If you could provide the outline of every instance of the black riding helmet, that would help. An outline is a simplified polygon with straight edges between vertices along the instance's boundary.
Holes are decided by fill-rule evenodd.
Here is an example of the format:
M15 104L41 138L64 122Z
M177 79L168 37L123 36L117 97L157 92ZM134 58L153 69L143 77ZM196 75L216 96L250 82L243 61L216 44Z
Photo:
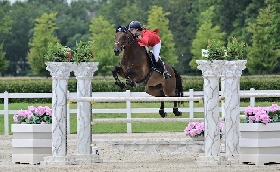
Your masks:
M133 28L141 30L141 25L139 21L133 21L131 23L130 21L129 27L129 31L132 27Z

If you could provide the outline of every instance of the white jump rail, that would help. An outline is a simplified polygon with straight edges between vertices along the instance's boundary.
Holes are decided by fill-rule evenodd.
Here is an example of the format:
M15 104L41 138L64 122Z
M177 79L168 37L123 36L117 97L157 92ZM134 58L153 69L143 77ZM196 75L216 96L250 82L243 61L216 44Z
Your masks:
M9 110L9 99L14 98L52 98L52 93L11 93L5 92L0 94L0 98L4 99L4 108L0 111L0 115L4 115L4 134L7 135L9 134L9 114L12 115L16 114L19 110ZM188 107L179 107L181 112L187 112L191 115L185 121L184 118L174 118L185 122L200 120L196 118L195 119L193 114L197 112L203 112L203 107L194 107L194 101L199 101L204 92L200 91L193 91L191 88L188 92L184 92L184 96L190 96L188 97L182 97L188 99L192 97L196 99L191 100ZM250 106L255 106L255 97L280 97L280 90L255 90L253 87L249 90L240 90L240 98L250 98ZM125 114L134 113L158 113L158 108L131 108L129 99L126 101L126 108L120 109L92 109L92 113L104 113L108 114L113 113L127 113ZM145 98L150 97L147 93L143 92L113 92L115 93L107 92L92 92L93 96L98 97L110 96L114 95L116 97L122 97L126 96L135 97L143 97L145 94ZM68 118L70 113L75 114L77 113L77 109L70 109L70 106L68 106ZM168 121L172 118L163 118L165 119L157 118L154 119L150 118L146 119L153 119L150 121L157 120L158 123L159 120ZM69 93L69 97L75 97L77 93ZM166 112L172 112L172 108L165 108ZM137 119L131 118L133 119L127 123L133 123L135 120L137 123ZM240 107L240 112L244 111L246 107ZM70 127L70 120L67 121L68 125L66 126ZM143 118L143 122L149 122L149 121ZM100 122L101 122L106 120L102 118ZM241 115L241 118L244 118L244 116ZM110 122L109 117L107 122ZM122 120L125 122L127 119Z

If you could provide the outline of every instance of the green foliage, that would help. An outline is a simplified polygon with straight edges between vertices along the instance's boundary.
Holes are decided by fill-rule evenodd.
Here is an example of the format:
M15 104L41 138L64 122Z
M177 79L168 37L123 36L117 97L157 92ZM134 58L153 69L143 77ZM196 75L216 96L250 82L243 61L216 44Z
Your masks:
M48 45L47 52L44 56L45 60L51 62L66 62L70 60L71 53L71 49L70 48L66 46L62 46L59 42L54 43L50 42Z
M173 35L171 31L171 30L168 29L169 23L167 16L171 14L168 12L164 12L162 7L154 6L152 6L148 13L149 13L148 20L148 25L147 23L148 28L152 30L156 28L159 28L159 35L161 38L161 46L162 44L160 55L163 60L168 63L172 66L177 63L178 63L178 57L174 55L175 51L175 47L174 49L175 44L173 39Z
M74 51L73 60L75 63L86 62L92 62L94 57L93 51L94 47L94 41L89 41L85 42L81 41L76 43L76 50Z
M9 60L8 62L5 58L6 53L3 51L3 42L0 46L0 74L7 69L9 65Z
M5 15L2 9L0 9L0 34L6 34L10 33L10 31L12 27L13 22L10 16Z
M224 59L224 56L226 48L224 47L222 42L218 40L213 39L208 41L207 50L208 50L208 54L204 54L205 59L208 60L220 60Z
M0 9L0 34L8 34L10 31L11 30L13 21L11 20L9 16L5 16L5 15L2 9ZM4 40L2 40L2 44L0 41L1 45L0 43L0 74L7 69L9 65L9 61L7 61L5 57L6 55L6 54L3 49ZM0 40L1 42L1 38Z
M212 21L212 20L214 13L214 8L213 6L206 10L207 11L201 13L200 20L201 25L198 30L197 30L195 39L193 40L192 45L191 51L193 55L192 59L189 64L190 66L193 70L197 70L197 65L196 60L198 60L202 59L202 55L201 50L206 48L206 45L208 45L208 40L215 39L216 41L220 41L223 44L225 33L220 31L220 27L218 26L213 26Z
M133 4L128 1L126 1L126 5L122 8L121 9L120 11L122 11L121 13L117 13L118 23L123 24L128 24L129 22L137 20L137 21L141 21L141 14L140 10L134 2Z
M94 61L95 61L99 62L97 74L107 75L111 75L111 68L116 65L118 65L120 58L116 58L112 49L113 48L113 44L115 32L114 25L110 24L107 20L105 20L103 16L99 16L99 17L94 18L91 20L90 29L91 36L90 37L91 40L95 40L93 44L95 49L94 56Z
M218 40L213 39L208 41L208 43L207 47L208 53L202 55L207 60L242 60L244 57L244 53L245 43L241 41L240 43L235 37L232 37L230 41L227 43L227 47L223 46L222 42Z
M244 59L244 55L245 43L241 41L239 41L234 37L233 37L230 39L232 40L227 43L226 53L227 52L226 58L231 60L239 60Z
M36 24L34 30L33 38L29 44L30 44L30 51L28 54L28 62L32 70L35 75L43 76L47 76L48 73L45 68L46 68L44 55L47 54L48 43L53 42L53 43L58 42L59 42L57 38L53 35L55 30L57 29L55 22L56 17L57 13L51 13L49 14L43 14L40 18L36 19Z
M257 18L256 23L249 23L248 30L248 32L252 33L252 46L248 46L248 59L247 66L251 74L267 74L271 73L276 66L277 66L278 62L277 58L279 57L279 50L276 49L276 45L273 40L274 40L274 34L271 34L271 28L273 25L271 18L271 16L276 15L275 9L270 5L268 5L266 9L261 9Z
M185 0L168 1L172 4L169 5L168 11L171 13L167 16L169 20L170 29L173 35L175 44L175 54L178 58L179 64L178 62L175 66L176 70L183 74L187 74L192 73L192 71L189 65L189 63L192 57L190 51L191 47L191 43L195 36L194 32L195 33L197 29L197 19L198 13L196 9L198 8L197 5L198 1L186 0Z

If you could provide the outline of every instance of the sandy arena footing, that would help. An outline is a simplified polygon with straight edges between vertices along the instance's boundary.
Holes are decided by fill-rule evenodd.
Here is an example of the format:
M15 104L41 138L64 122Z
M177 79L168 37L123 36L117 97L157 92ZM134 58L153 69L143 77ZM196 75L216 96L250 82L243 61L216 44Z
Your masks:
M0 135L1 140L0 143L0 172L10 172L8 171L17 172L32 172L53 172L76 171L82 172L99 171L139 171L143 172L154 171L171 171L173 172L186 171L190 172L195 171L203 172L210 171L232 171L245 172L280 171L280 164L272 164L259 166L243 164L241 165L230 165L208 166L200 166L196 165L196 160L200 153L191 153L185 150L167 151L158 150L148 151L141 151L134 149L123 151L121 151L111 144L117 141L122 142L126 141L130 142L135 141L167 141L184 141L190 139L182 132L169 132L167 133L138 133L128 134L124 133L120 134L94 134L92 138L97 147L103 161L102 163L96 163L89 165L69 165L61 166L17 164L12 164L12 147L11 143L12 135L8 136ZM77 153L77 135L73 134L68 135L68 154L73 155Z

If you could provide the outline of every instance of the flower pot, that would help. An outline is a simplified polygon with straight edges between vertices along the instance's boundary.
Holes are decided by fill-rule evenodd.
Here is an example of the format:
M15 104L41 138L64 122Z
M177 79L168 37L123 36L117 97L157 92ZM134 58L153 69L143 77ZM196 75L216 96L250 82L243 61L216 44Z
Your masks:
M52 124L12 124L12 130L13 134L12 145L13 149L12 158L12 163L19 163L36 164L41 163L39 162L43 160L43 157L50 156L52 155Z
M193 141L204 141L204 136L198 136L196 137L192 137Z
M242 163L253 163L256 165L262 165L266 163L274 162L276 163L280 163L280 123L270 123L266 124L260 123L240 123L239 127L241 136L239 146L240 144L240 151L239 162Z

